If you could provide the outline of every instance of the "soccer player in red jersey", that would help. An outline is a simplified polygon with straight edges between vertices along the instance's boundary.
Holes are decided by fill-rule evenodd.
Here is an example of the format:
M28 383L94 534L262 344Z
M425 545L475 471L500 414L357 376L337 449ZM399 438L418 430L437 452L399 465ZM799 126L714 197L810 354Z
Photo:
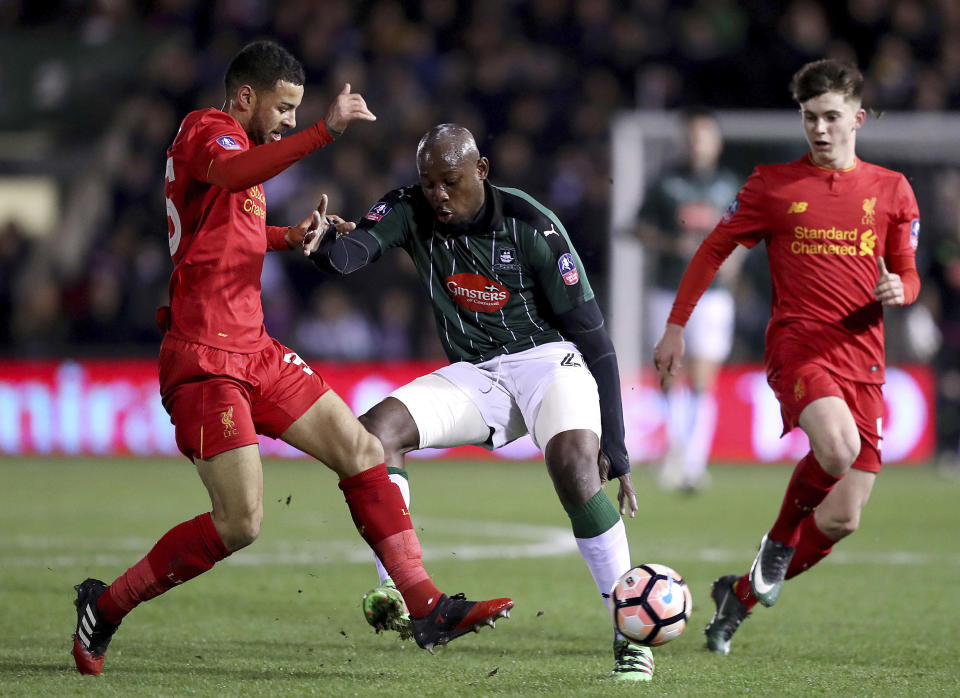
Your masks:
M776 520L764 537L749 574L721 576L711 588L717 611L705 630L708 648L726 655L733 634L757 601L768 607L776 603L783 581L805 571L827 556L836 542L855 531L881 465L882 387L885 361L882 307L913 303L921 287L914 261L919 232L919 215L914 193L903 174L861 161L855 154L856 133L866 119L860 101L863 79L856 67L833 60L821 60L804 65L793 77L792 92L800 107L809 152L792 163L756 167L725 215L701 245L684 274L668 323L653 356L662 386L668 386L680 367L684 349L681 329L724 258L736 247L766 242L772 282L772 314L767 329L765 359L768 381L780 402L785 434L798 425L809 437L811 449L794 470Z
M328 229L325 195L317 210L294 227L265 226L266 204L262 183L311 152L332 142L354 120L376 120L361 97L346 85L330 107L325 119L282 141L281 136L296 125L295 115L304 93L304 69L292 55L274 42L260 41L245 46L232 61L225 76L227 100L223 110L205 109L188 113L168 153L165 178L170 251L175 264L170 283L171 305L158 311L158 321L165 334L158 361L161 397L175 427L177 446L194 463L211 499L212 510L171 528L143 558L109 585L91 578L77 585L77 624L72 651L80 673L100 674L106 649L119 623L136 606L210 569L214 564L257 539L263 515L263 481L257 434L279 438L319 460L336 472L354 521L362 537L389 568L414 618L414 638L428 651L509 612L511 599L476 602L441 594L421 564L421 548L399 489L388 477L381 443L366 431L346 405L296 353L265 334L259 281L266 251L296 249ZM347 232L353 224L338 222L338 232Z

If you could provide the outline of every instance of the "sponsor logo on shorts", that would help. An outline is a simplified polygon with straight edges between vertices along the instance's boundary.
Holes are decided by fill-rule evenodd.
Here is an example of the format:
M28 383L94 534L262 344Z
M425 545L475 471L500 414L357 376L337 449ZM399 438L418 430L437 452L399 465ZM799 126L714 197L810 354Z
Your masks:
M374 205L365 216L366 219L374 221L380 221L392 208L388 203L381 201Z
M510 292L501 284L482 275L471 273L458 273L445 278L444 284L447 291L456 303L467 310L478 312L496 312L505 306L510 297Z
M234 409L232 405L225 411L221 413L221 421L224 426L224 438L228 438L238 436L239 433L233 420L233 413Z
M794 386L794 396L796 401L799 402L803 399L806 393L804 383L802 378L798 378Z
M576 354L572 353L567 353L561 361L560 364L561 366L572 367L580 367L581 363L577 362L574 358L579 358Z
M223 136L216 139L216 141L223 149L228 150L241 150L242 146L232 137L228 136Z
M566 285L573 285L579 282L579 274L571 253L564 253L558 260L558 267Z

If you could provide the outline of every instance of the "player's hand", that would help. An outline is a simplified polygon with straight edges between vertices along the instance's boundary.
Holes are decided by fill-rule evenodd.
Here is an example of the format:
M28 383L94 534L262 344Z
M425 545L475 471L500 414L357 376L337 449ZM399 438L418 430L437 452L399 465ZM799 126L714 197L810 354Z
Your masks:
M683 336L683 328L679 325L668 323L660 340L655 347L653 355L654 363L658 376L661 389L665 391L669 389L675 376L679 374L682 364L682 360L685 348Z
M626 515L629 507L629 517L634 517L638 508L637 501L630 472L618 478L620 482L619 485L618 497L621 515ZM600 477L601 486L607 484L609 478L610 462L605 453L601 450L598 455L598 469Z
M340 132L345 131L349 123L356 119L370 121L375 121L376 117L368 108L362 96L358 93L351 93L351 85L347 82L344 87L329 108L324 121L328 127Z
M318 248L325 234L332 228L339 234L345 234L356 228L353 222L346 221L334 214L327 215L328 196L323 194L317 209L295 226L288 227L285 236L288 246L292 248L301 247L303 254L307 257Z
M620 515L625 515L629 514L630 518L634 518L638 509L637 500L631 474L628 472L618 478L619 482L618 498Z
M880 302L884 306L903 306L905 299L903 284L900 275L888 271L883 257L878 255L877 262L879 273L877 283L873 291L875 299Z

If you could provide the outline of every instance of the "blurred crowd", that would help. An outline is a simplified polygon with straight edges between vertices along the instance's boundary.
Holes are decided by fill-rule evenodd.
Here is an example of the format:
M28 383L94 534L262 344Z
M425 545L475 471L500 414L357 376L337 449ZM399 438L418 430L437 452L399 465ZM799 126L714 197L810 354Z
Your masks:
M188 110L223 105L222 73L233 54L251 38L274 37L301 58L307 71L306 97L298 115L300 127L317 119L346 81L364 95L378 122L353 125L342 139L267 183L268 223L284 226L302 219L326 192L334 212L356 220L387 190L416 181L415 145L434 123L456 121L469 127L492 164L492 182L524 189L554 210L565 223L597 289L605 288L610 197L610 122L616 111L633 108L791 108L789 77L805 61L828 56L854 60L867 76L866 106L880 110L960 110L960 0L475 0L45 0L1 1L0 92L19 97L0 107L0 126L13 133L41 130L53 139L42 158L7 157L11 139L0 142L0 167L4 174L46 174L57 178L63 198L57 229L31 237L14 220L0 223L0 346L6 355L153 355L159 343L153 310L165 302L170 269L162 185L165 151ZM306 356L349 360L435 358L440 351L416 279L402 255L343 280L327 280L297 255L269 254L264 268L263 297L268 331ZM960 292L960 169L945 164L918 193L925 223L920 262L925 286L923 302L936 326L936 358L960 402Z

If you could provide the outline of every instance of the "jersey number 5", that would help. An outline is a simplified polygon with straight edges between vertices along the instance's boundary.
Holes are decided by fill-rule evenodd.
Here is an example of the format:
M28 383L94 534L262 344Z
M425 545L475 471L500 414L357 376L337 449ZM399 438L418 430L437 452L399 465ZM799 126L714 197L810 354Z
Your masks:
M168 196L166 199L166 211L169 222L169 246L171 257L175 254L179 246L182 235L182 228L179 214L172 200ZM167 157L166 164L165 180L172 183L175 179L172 157Z

